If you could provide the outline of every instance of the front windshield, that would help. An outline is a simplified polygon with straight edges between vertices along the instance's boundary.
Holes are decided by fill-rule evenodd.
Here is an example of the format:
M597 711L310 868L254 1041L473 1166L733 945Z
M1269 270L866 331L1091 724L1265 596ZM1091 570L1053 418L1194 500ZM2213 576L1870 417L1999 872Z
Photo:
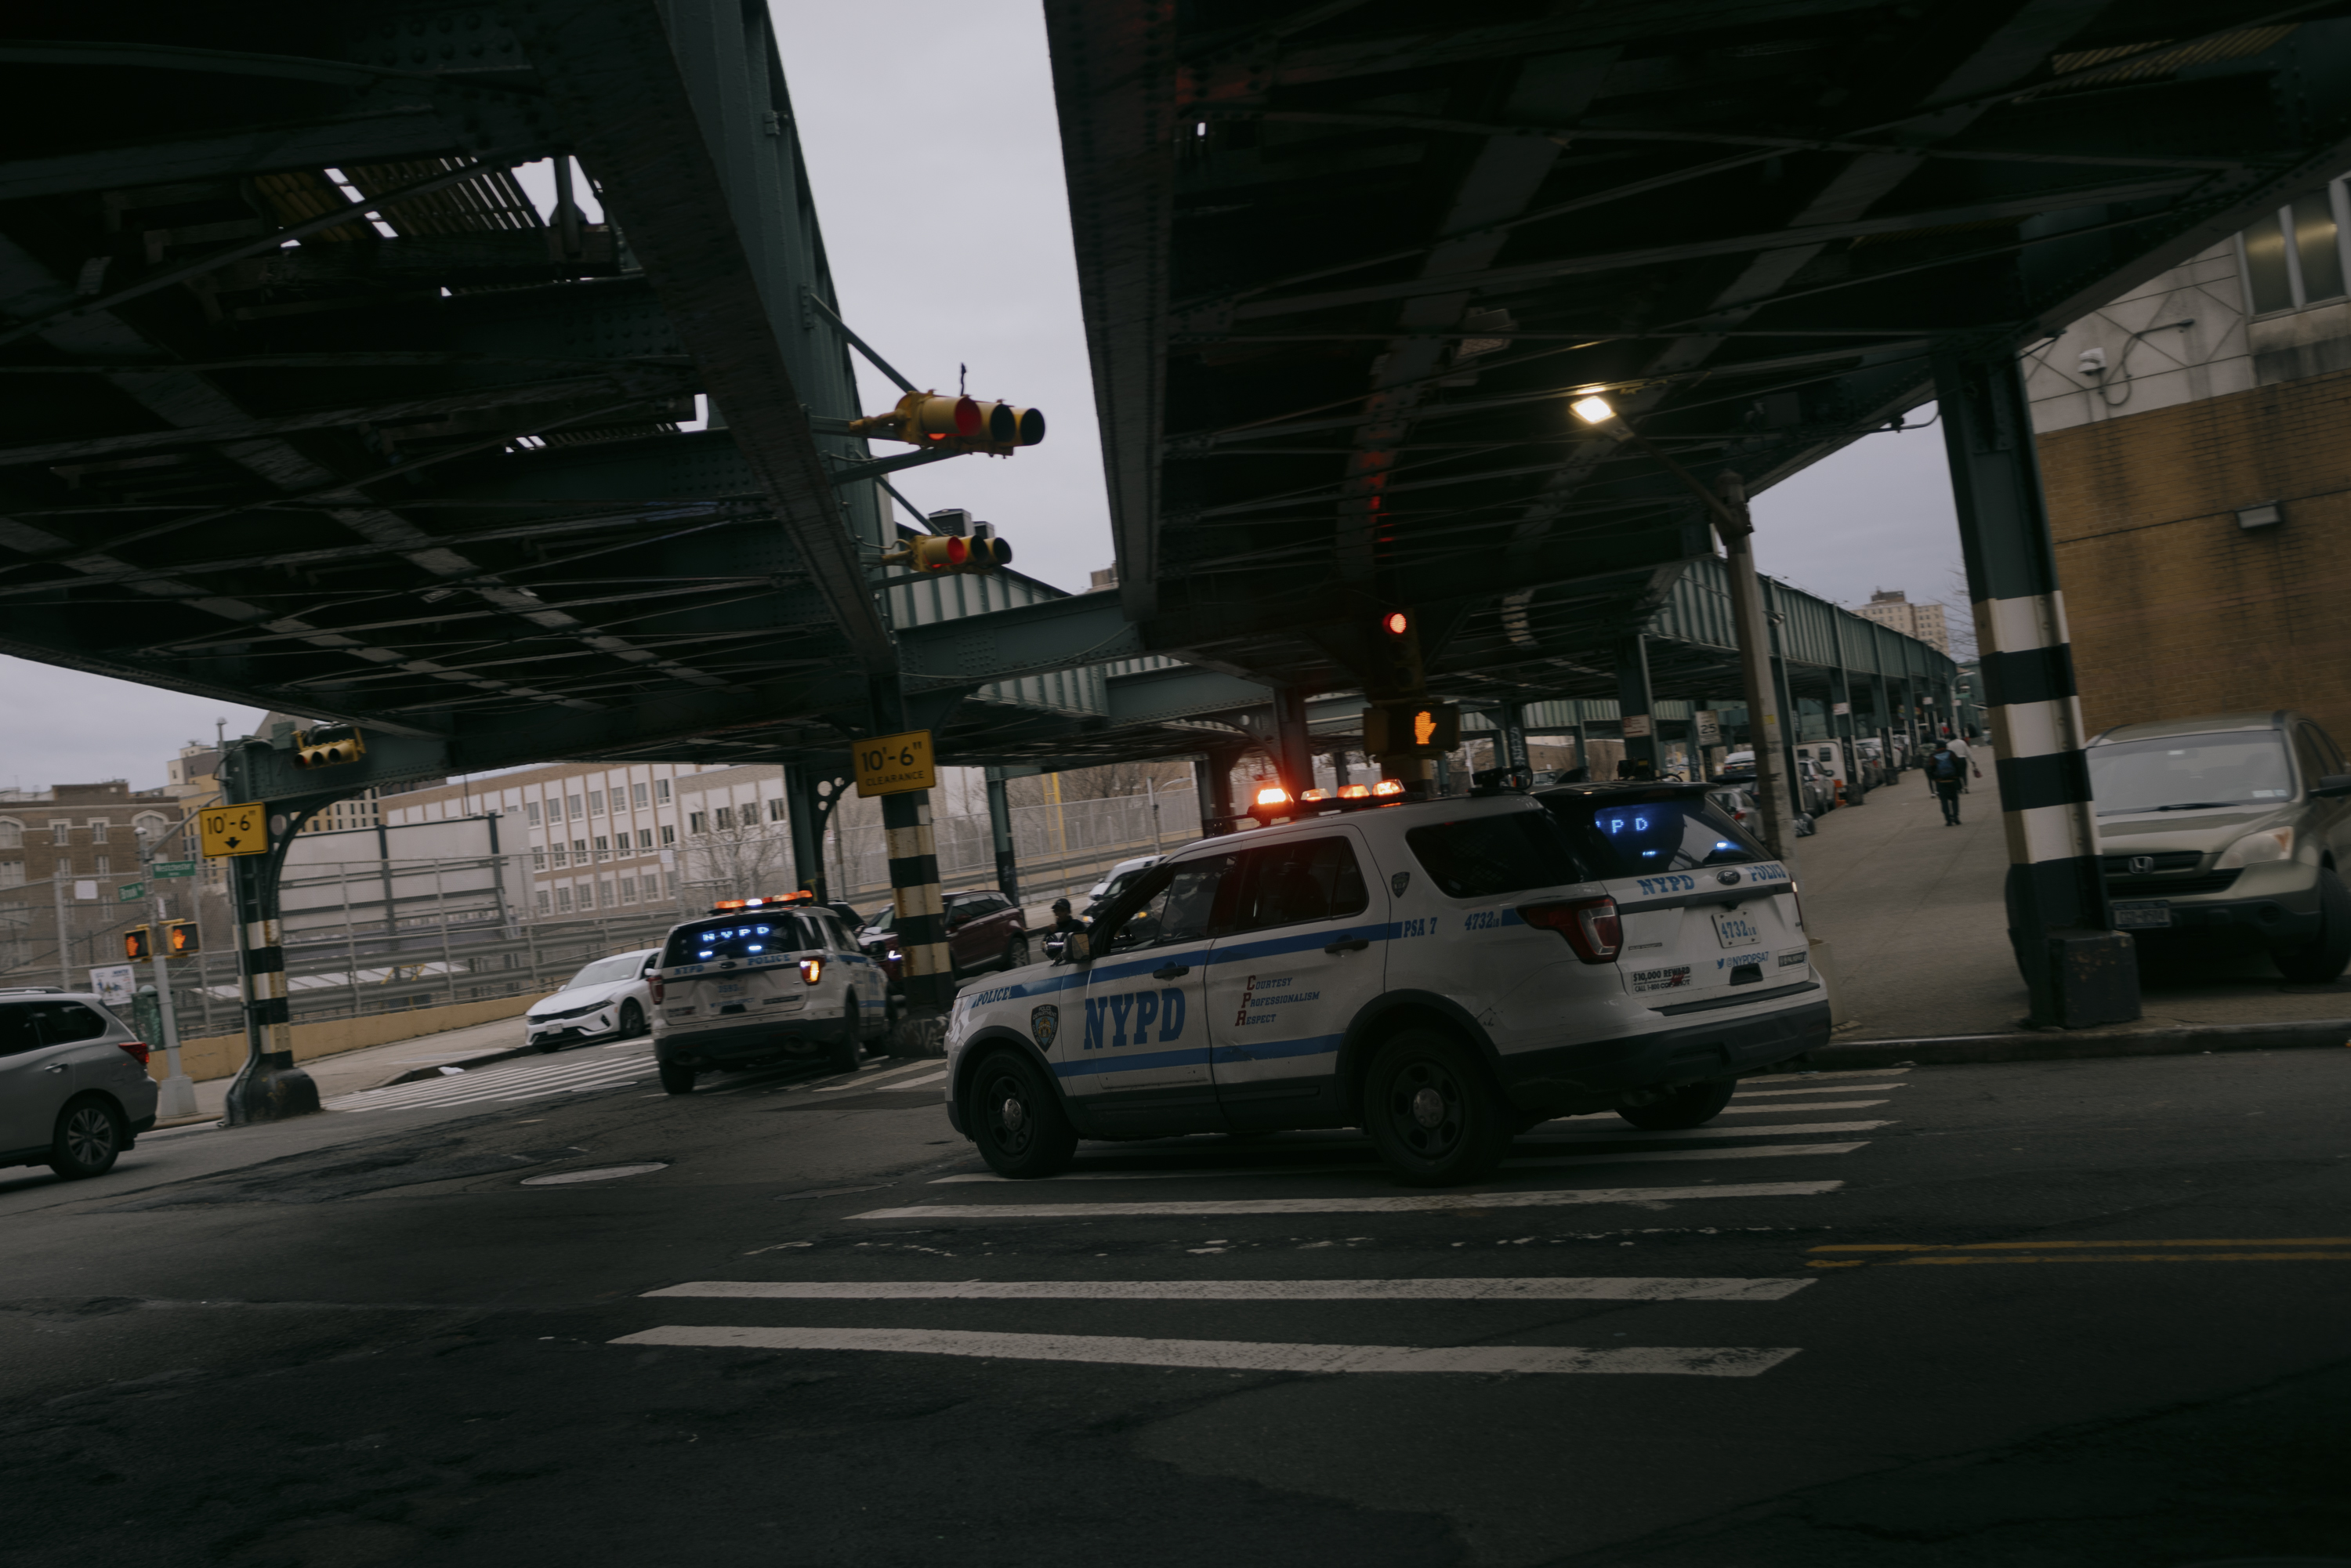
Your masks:
M587 965L567 983L566 989L622 982L635 977L641 969L645 955L640 953L602 959Z
M2272 731L2223 735L2179 737L2094 747L2086 752L2094 797L2098 816L2196 808L2262 804L2290 800L2294 789L2292 768L2282 737Z

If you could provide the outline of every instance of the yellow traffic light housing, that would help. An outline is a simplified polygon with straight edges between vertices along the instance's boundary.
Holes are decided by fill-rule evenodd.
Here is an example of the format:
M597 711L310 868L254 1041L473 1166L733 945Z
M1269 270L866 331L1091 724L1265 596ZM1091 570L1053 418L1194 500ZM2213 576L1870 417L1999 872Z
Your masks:
M194 956L201 952L199 924L193 920L168 922L165 927L165 950L168 956L175 957Z
M147 960L152 956L152 931L150 926L142 925L130 929L124 935L124 949L126 959L134 962Z
M365 754L365 745L360 731L354 725L338 723L318 727L308 730L296 732L293 760L296 768L312 769L345 765L360 759Z
M970 537L954 534L920 536L903 541L900 549L883 555L881 563L925 575L989 572L1009 564L1013 554L1009 542L996 537L990 525L978 524Z
M920 446L1007 455L1019 447L1040 444L1045 436L1045 421L1041 411L1002 402L929 392L908 392L889 413L851 420L847 428L852 435L899 441Z

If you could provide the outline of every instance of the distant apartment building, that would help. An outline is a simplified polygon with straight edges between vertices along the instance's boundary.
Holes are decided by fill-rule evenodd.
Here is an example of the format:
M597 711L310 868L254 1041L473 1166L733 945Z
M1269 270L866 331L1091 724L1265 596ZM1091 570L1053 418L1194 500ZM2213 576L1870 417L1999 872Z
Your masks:
M1924 642L1948 656L1950 651L1945 608L1939 603L1912 603L1904 591L1875 591L1870 601L1856 610L1861 616Z
M2028 350L2022 359L2085 716L2091 728L2201 713L2295 707L2311 712L2337 737L2351 735L2351 622L2338 610L2351 581L2351 198L2340 177L2286 200L2275 211Z
M43 883L59 875L67 879L135 880L141 869L139 832L143 829L160 842L182 813L162 789L133 791L125 780L56 785L47 791L0 791L0 888Z

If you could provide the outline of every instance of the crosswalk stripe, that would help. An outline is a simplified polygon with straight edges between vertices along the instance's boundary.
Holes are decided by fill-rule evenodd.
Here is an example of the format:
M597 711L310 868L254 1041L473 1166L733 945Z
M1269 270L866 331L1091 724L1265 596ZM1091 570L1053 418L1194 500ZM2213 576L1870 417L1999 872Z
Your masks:
M324 1102L325 1109L342 1111L423 1108L490 1101L536 1098L560 1092L606 1087L644 1074L653 1065L651 1051L640 1051L624 1056L577 1062L542 1062L359 1092Z
M1771 1114L1810 1112L1853 1110L1888 1103L1883 1100L1833 1101L1803 1103L1742 1106L1735 1104L1725 1108L1721 1114Z
M1843 1155L1867 1146L1866 1140L1834 1143L1650 1151L1595 1149L1590 1154L1505 1160L1503 1169L1555 1168L1559 1166ZM1040 1178L1011 1178L990 1172L965 1173L934 1178L928 1185L999 1184L1050 1182L1301 1176L1367 1174L1385 1171L1385 1166L1353 1162L1345 1165L1231 1168L1210 1167L1176 1170L1083 1171Z
M1741 1090L1735 1092L1734 1098L1780 1097L1809 1094L1887 1092L1909 1086L1900 1082L1871 1082L1841 1084L1812 1084L1800 1088L1760 1090Z
M920 1205L868 1211L848 1217L851 1220L1046 1218L1402 1212L1441 1213L1479 1209L1561 1207L1626 1203L1644 1204L1690 1199L1817 1196L1842 1188L1842 1180L1802 1182L1573 1189L1499 1193L1465 1191L1371 1197L1096 1203Z
M933 1066L930 1061L919 1061L877 1072L861 1072L852 1077L830 1080L819 1084L806 1086L813 1092L827 1092L865 1089L886 1080Z
M1581 1129L1572 1138L1522 1138L1520 1145L1566 1145L1609 1141L1668 1142L1866 1132L1894 1124L1884 1120L1783 1124L1728 1127L1708 1126L1686 1129L1649 1130L1628 1126Z
M1137 1301L1465 1301L1553 1300L1766 1301L1783 1300L1815 1281L1812 1280L1647 1277L1501 1277L1331 1280L839 1281L693 1281L643 1292L649 1298L872 1301L1071 1300Z
M1633 1347L1615 1349L1535 1346L1468 1346L1428 1348L926 1330L663 1326L613 1339L614 1345L884 1352L982 1358L1221 1370L1317 1374L1376 1373L1677 1375L1741 1377L1757 1375L1800 1353L1788 1347Z

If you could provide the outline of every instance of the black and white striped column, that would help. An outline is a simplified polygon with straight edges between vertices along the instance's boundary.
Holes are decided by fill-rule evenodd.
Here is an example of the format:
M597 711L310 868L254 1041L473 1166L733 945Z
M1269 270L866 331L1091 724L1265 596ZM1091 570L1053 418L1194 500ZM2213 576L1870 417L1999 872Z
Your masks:
M277 889L288 841L309 812L267 806L270 847L266 853L230 858L230 892L236 916L242 994L248 1042L248 1059L225 1098L225 1121L235 1126L317 1113L320 1107L314 1082L295 1065Z
M942 1016L953 1003L955 985L943 917L943 896L928 792L920 790L884 796L883 802L886 849L901 960L902 987L915 1018Z
M2076 1027L2137 1018L2136 984L2115 984L2113 964L2126 962L2126 954L2101 956L2102 946L2127 947L2128 938L2114 933L2100 866L2081 711L2022 378L2013 354L2003 350L1938 361L1937 385L1980 653L1984 690L2011 862L2006 901L2011 941L2032 994L2034 1020ZM2085 939L2089 933L2108 933L2105 943Z

